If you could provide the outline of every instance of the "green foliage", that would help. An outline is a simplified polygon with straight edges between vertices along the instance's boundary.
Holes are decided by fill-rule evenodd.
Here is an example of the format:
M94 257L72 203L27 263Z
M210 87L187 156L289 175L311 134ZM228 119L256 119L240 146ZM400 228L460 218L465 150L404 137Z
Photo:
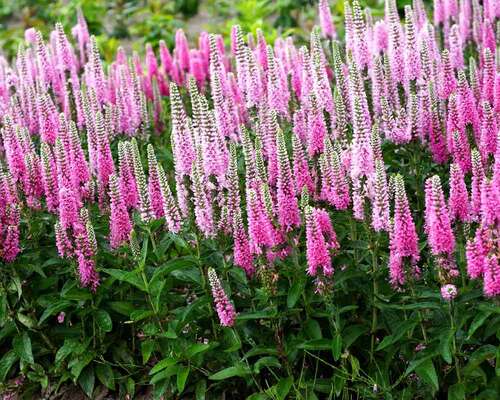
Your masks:
M343 212L333 212L332 217L343 252L334 259L335 271L332 296L316 294L314 282L306 276L305 249L301 243L290 258L277 264L278 279L273 290L265 290L259 278L248 279L242 271L231 264L231 244L224 239L205 240L187 233L176 235L163 231L161 220L137 227L137 236L143 254L135 262L126 246L112 253L107 244L107 220L93 218L100 249L97 260L101 276L101 284L95 294L78 287L74 264L57 258L52 227L55 217L27 209L23 216L23 236L32 238L23 242L23 251L16 262L1 267L0 344L3 350L0 375L5 389L14 386L14 377L25 376L24 393L43 390L55 393L64 385L75 384L91 399L103 387L121 397L143 394L150 385L155 398L219 398L223 395L250 399L323 398L329 397L425 399L446 396L450 399L493 398L499 394L498 370L500 326L500 307L484 299L473 282L466 285L452 305L443 301L431 277L435 273L432 266L423 266L423 277L406 291L396 292L387 284L387 236L375 234ZM407 182L409 194L416 194L421 177L434 172L435 167L414 143L399 150L384 148L390 170L417 165L422 170ZM216 269L239 314L234 328L220 328L205 275L209 266ZM423 162L411 164L416 153ZM167 142L167 137L157 137L157 144ZM409 197L416 208L421 199ZM64 322L56 322L63 311Z

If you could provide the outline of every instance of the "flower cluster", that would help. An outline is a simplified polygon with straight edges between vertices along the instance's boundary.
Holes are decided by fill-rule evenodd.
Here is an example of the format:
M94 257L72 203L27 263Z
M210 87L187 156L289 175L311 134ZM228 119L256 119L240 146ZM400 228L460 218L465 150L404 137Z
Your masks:
M234 262L251 276L258 267L288 257L305 227L308 274L332 277L332 250L341 250L328 211L352 213L352 218L366 222L379 235L389 233L389 279L396 288L420 276L420 248L413 215L405 188L404 171L389 180L382 148L412 146L429 152L435 164L450 165L448 200L443 189L444 176L427 177L425 189L425 234L443 285L460 274L455 261L456 231L464 223L473 234L467 243L467 270L471 279L483 278L486 296L500 295L500 80L497 45L499 8L487 1L482 5L465 0L459 10L435 1L434 19L430 19L421 0L405 7L404 24L400 20L395 0L386 0L386 16L376 22L362 10L358 0L345 4L345 49L338 40L327 0L319 3L320 28L312 30L309 46L297 47L292 38L277 38L271 47L261 32L245 37L239 26L233 26L230 52L225 47L221 36L201 33L197 48L190 48L183 30L176 32L173 54L162 40L158 56L148 44L143 60L136 53L129 57L120 47L113 62L103 65L95 38L90 35L82 14L73 30L74 46L59 23L46 43L39 31L30 28L13 64L0 59L1 163L8 167L0 175L0 258L11 262L19 251L19 221L22 208L45 209L58 217L55 229L59 255L77 260L82 284L95 289L99 280L95 264L97 248L88 209L95 201L101 213L110 217L110 248L118 248L130 240L135 212L143 222L164 218L166 229L175 233L192 228L208 238L224 235L234 238ZM140 147L152 124L159 135L169 125L173 171L164 170L151 144L147 146L147 168L145 172ZM230 326L235 316L213 272L209 274L222 323ZM170 124L165 124L162 97L170 96ZM307 198L300 213L299 196L307 192ZM472 50L469 65L464 61L466 48ZM113 155L112 144L119 135L118 152ZM194 216L195 226L186 226L190 216Z

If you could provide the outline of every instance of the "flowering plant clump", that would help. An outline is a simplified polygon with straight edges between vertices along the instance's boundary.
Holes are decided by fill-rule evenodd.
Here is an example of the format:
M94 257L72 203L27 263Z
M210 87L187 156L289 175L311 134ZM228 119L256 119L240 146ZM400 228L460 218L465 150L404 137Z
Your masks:
M119 48L112 63L102 62L98 45L80 12L70 38L60 23L47 38L31 27L14 60L0 60L0 391L59 396L65 385L77 384L89 398L112 397L295 399L336 398L499 398L500 269L500 1L435 0L431 11L419 0L405 7L402 22L394 0L386 0L384 17L376 18L356 0L344 2L344 30L337 29L327 0L318 5L320 27L313 28L308 44L297 44L293 37L278 37L271 44L259 30L255 36L234 25L229 38L203 32L190 43L182 29L176 32L173 50L163 42L147 45L142 55Z

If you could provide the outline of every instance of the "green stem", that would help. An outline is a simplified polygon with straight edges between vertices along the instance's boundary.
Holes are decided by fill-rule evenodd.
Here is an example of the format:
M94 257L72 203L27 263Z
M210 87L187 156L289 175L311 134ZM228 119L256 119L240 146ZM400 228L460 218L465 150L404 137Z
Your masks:
M198 268L200 273L200 277L202 285L202 288L206 295L210 297L211 294L207 284L207 282L203 268L201 262L200 242L197 233L194 233L196 245L196 253ZM211 319L212 331L215 338L217 339L218 335L217 334L217 329L216 325L214 321L214 315L213 308L209 305L209 314Z
M161 320L159 316L158 311L153 302L151 295L148 281L143 268L141 270L141 275L146 289L148 302L150 307L153 312L159 328L162 333L164 333L165 332L161 322Z
M373 235L370 235L372 239L371 241L372 247L372 279L373 287L372 310L371 336L371 345L370 358L372 362L374 358L374 351L376 338L375 334L377 326L378 320L377 308L375 304L378 294L378 284L376 275L378 268L377 252L378 248L376 239L373 241Z
M423 324L423 319L422 314L420 310L417 311L419 322L424 340L424 343L427 344L428 342L427 336L425 328ZM413 298L416 298L413 284L413 280L410 279L410 288L412 295Z
M449 313L451 330L452 330L452 337L453 355L456 373L458 382L461 383L461 376L459 360L457 355L457 351L455 334L454 311L453 305L453 301L452 299L449 303L448 309Z

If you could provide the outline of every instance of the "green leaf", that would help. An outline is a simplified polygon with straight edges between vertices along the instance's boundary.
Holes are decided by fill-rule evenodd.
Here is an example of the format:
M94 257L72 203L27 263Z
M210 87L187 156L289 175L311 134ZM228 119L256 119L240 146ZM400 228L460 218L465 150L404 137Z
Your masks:
M164 369L158 373L153 376L150 381L150 383L154 385L162 381L171 377L172 376L177 374L178 367L177 365L173 365Z
M441 355L446 363L451 364L452 362L452 356L450 348L451 343L454 335L454 331L452 329L448 329L442 333L440 337L439 350Z
M166 368L175 365L177 362L177 360L173 358L165 358L157 363L150 371L149 374L150 375L156 374L157 372L161 371Z
M7 376L11 368L18 359L18 355L12 350L11 350L6 353L3 356L0 361L0 382L5 382Z
M281 365L277 358L268 356L269 357L263 357L258 360L255 362L254 367L254 372L258 374L263 367L275 367L280 369Z
M177 381L176 379L177 387L179 393L183 393L185 386L190 370L191 369L187 366L179 366L177 373Z
M112 310L122 315L129 317L131 313L135 310L136 307L131 302L119 301L114 301L116 302L111 302L107 303L111 310Z
M263 310L255 312L251 312L238 314L236 319L239 321L258 319L263 319L272 318L276 317L277 313L277 312L276 308L268 308Z
M476 331L476 330L480 328L486 320L493 312L488 310L489 311L483 311L476 315L473 320L469 329L468 336L469 340L472 336Z
M275 387L275 393L278 399L279 400L285 400L293 384L293 379L292 377L288 377L286 378L282 378Z
M151 310L134 310L130 315L130 317L131 321L136 322L137 322L150 317L154 315L154 312Z
M206 386L206 380L204 379L202 379L196 383L195 392L196 400L205 400Z
M150 284L150 291L154 307L157 313L160 305L161 295L166 283L164 279L160 281L156 281L152 284Z
M141 344L141 351L143 360L143 364L146 364L149 360L154 348L155 342L152 340L147 339L149 340L144 340Z
M251 373L249 369L246 365L240 364L238 364L238 365L226 368L217 372L209 377L210 380L224 380L233 377L244 377L250 374Z
M186 351L186 357L189 359L198 354L202 352L204 352L210 349L211 345L210 344L198 343L193 343Z
M448 400L465 400L465 385L461 383L457 383L449 387L448 392Z
M100 309L102 310L98 310L95 314L96 321L98 325L103 332L111 332L112 328L112 321L110 316L108 312L104 310Z
M314 339L302 343L297 346L297 348L301 349L310 350L330 350L332 346L331 340L327 339Z
M142 291L147 292L147 289L144 282L138 272L134 271L127 271L116 269L104 269L103 271L114 278L120 281L128 283L136 287Z
M145 265L148 252L149 237L146 236L144 239L143 244L141 251L141 255L139 265L139 269L143 269Z
M58 350L56 354L55 361L56 365L62 362L66 357L74 352L76 352L77 348L81 346L83 347L82 344L73 339L65 339L63 346L61 346Z
M338 361L340 357L342 349L342 337L340 334L336 334L332 341L332 354L334 358L335 361Z
M242 347L241 341L239 337L236 333L234 329L226 329L222 332L224 332L224 342L228 344L228 347L224 349L224 352L233 352L238 350Z
M130 398L134 398L135 390L135 381L131 378L129 377L126 382L126 393L130 395Z
M306 321L304 325L304 329L310 339L321 339L322 335L321 328L317 320L311 319L310 319Z
M150 281L150 286L156 281L162 277L171 273L174 271L182 269L193 266L197 266L198 262L196 258L192 256L188 256L184 257L181 257L170 260L165 264L157 268L154 272Z
M362 335L367 333L369 329L366 325L362 325L358 324L359 325L353 325L346 327L343 331L343 340L345 348L349 348L351 345L353 343Z
M359 374L360 369L360 365L359 361L355 356L351 355L349 357L351 365L352 373L353 378L357 377Z
M418 322L409 320L403 322L396 327L393 334L385 337L379 344L376 348L376 352L384 349L396 342L402 337L409 331L413 329Z
M427 359L416 367L415 370L418 376L424 381L432 386L434 391L437 391L439 388L438 379L435 368L433 364L432 359Z
M80 375L79 374L78 382L80 386L84 392L89 398L93 398L92 396L94 388L95 381L95 377L93 367L89 366L82 371Z
M269 397L264 393L254 393L252 394L245 399L247 400L269 400Z
M17 314L17 318L19 321L21 323L28 328L31 329L35 328L37 326L37 322L31 317L18 312Z
M45 310L40 318L40 319L38 323L40 326L45 320L51 316L69 308L72 304L70 301L65 300L61 300L52 304L48 307Z
M497 377L499 377L500 375L500 346L498 347L497 348L496 359L495 368L495 372Z
M16 336L13 340L13 348L17 355L22 361L27 363L31 365L34 361L32 350L31 340L26 330L22 335Z
M303 280L298 280L293 284L288 293L287 300L287 307L289 308L293 308L297 302L299 298L303 292L305 283Z
M104 385L110 390L114 390L115 386L114 376L113 371L110 365L108 364L97 364L96 369L95 367L95 372L100 382Z
M171 272L172 276L181 281L194 283L200 286L202 285L201 277L199 269L196 267L192 267L188 268L179 270L178 269Z
M473 369L477 367L484 361L488 359L491 359L495 357L497 353L497 348L494 346L489 344L482 346L478 349L470 356L469 361L465 367L466 373Z
M71 361L68 365L71 371L72 376L76 381L80 375L83 369L92 361L94 357L94 353L90 352L86 352L81 356L72 360Z
M340 396L345 385L346 379L343 375L336 373L335 374L333 378L333 384L335 393L337 397Z

